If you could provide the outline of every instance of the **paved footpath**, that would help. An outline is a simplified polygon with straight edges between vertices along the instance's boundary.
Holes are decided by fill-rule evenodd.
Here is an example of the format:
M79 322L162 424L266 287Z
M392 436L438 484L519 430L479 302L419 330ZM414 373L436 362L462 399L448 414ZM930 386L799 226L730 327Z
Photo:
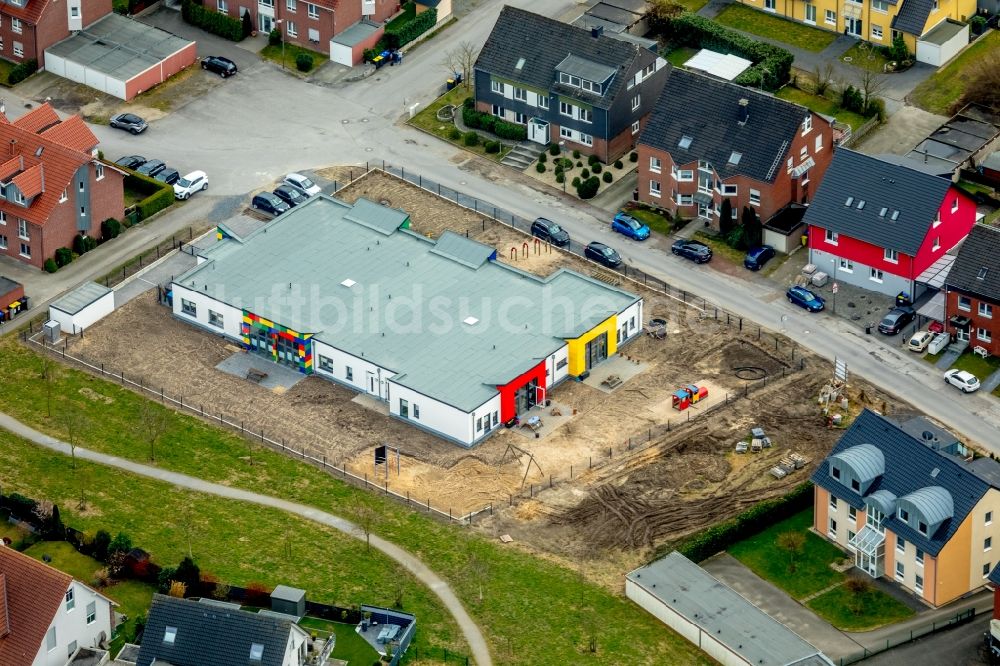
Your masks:
M357 526L342 518L308 506L244 490L233 488L82 448L77 446L74 453L78 458L105 465L195 491L286 511L340 531L352 537L365 540L364 532ZM475 663L481 666L491 666L492 660L485 640L479 628L466 611L448 584L416 557L398 546L375 535L371 535L371 545L400 564L435 593L456 621L470 647ZM67 455L71 453L69 444L35 430L0 411L0 427L41 446Z

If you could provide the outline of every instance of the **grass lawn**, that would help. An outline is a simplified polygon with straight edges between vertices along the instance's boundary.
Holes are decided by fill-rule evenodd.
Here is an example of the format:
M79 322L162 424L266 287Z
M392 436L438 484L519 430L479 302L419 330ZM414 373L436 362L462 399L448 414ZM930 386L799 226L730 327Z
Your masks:
M378 654L355 630L355 625L332 622L317 618L305 617L297 624L309 632L316 631L319 636L325 637L335 633L336 637L335 647L332 653L332 658L344 660L351 664L371 664L379 658Z
M776 524L754 536L731 546L728 552L758 575L779 587L795 599L800 599L844 580L846 576L830 568L830 563L844 558L845 554L838 548L810 531L813 519L812 509L806 509L798 514ZM803 552L796 557L796 569L794 573L789 573L789 554L776 545L778 534L791 531L803 533L806 539Z
M776 93L777 97L802 105L817 113L835 117L840 121L849 124L855 130L862 126L867 120L859 114L842 109L836 102L824 96L817 95L786 85Z
M970 348L961 355L951 367L970 372L982 381L996 370L1000 368L1000 357L991 356L985 359L971 352L971 350L976 344L974 340L970 342Z
M412 2L408 2L403 5L403 9L401 13L386 24L386 30L390 30L397 29L415 18L416 12L415 4Z
M635 208L625 211L631 216L648 225L652 231L664 235L669 235L673 229L673 223L662 215L654 211L643 208Z
M169 425L158 443L157 466L237 487L257 490L347 515L349 507L364 503L375 507L380 518L374 532L415 553L446 579L484 633L498 664L566 663L600 664L613 654L616 663L648 663L650 654L658 654L659 663L709 664L708 658L649 614L637 611L630 601L552 561L409 510L395 502L338 481L312 467L268 450L256 449L251 467L247 459L247 440L191 417L167 410ZM364 602L391 606L395 579L405 583L404 609L418 616L417 645L465 649L455 625L429 592L383 556L365 551L364 544L282 513L188 492L93 465L82 464L75 481L68 458L34 447L6 433L0 433L0 484L10 490L59 503L66 524L85 530L127 531L135 543L150 551L158 563L173 565L187 553L184 523L193 523L193 549L198 565L225 580L241 585L256 579L306 588L317 601L346 605ZM77 429L78 444L145 463L148 449L139 425L144 397L72 368L58 366L52 381L55 414L70 407L87 416ZM57 420L47 417L45 384L38 379L40 364L37 355L9 336L0 341L0 400L6 413L56 437L66 437ZM478 581L467 574L471 553L488 565L484 599L480 603ZM73 511L80 488L93 488L88 497L92 508L83 514ZM596 626L597 654L588 651L589 626Z
M728 6L716 17L715 21L732 28L809 51L819 52L831 44L837 37L836 33L811 27L766 13L743 5L735 4Z
M697 53L699 50L691 47L680 46L672 49L664 55L665 59L675 66L680 67Z
M9 87L8 80L9 75L15 66L15 64L7 60L0 59L0 86Z
M849 56L852 59L846 63L863 70L871 65L877 72L885 72L885 66L889 61L881 52L874 48L872 48L865 42L859 41L840 56L842 61Z
M746 252L731 247L722 240L719 236L702 231L698 231L693 234L694 239L699 241L707 245L712 249L713 257L721 257L734 264L742 266Z
M290 43L286 43L283 50L281 45L273 46L269 45L263 48L260 52L261 57L282 65L282 54L284 54L284 68L298 75L304 76L317 69L329 58L322 53L301 47ZM301 72L297 69L296 58L301 52L313 56L313 66L308 72Z
M846 631L865 631L900 621L914 615L914 611L892 597L878 590L874 590L866 594L859 613L855 613L851 608L851 594L844 585L826 592L805 604L818 615L837 628Z
M676 0L676 2L685 8L688 12L696 13L709 2L707 0Z
M948 115L951 107L964 93L966 81L977 64L989 58L1000 46L1000 32L995 31L980 38L961 54L944 67L940 68L931 76L919 84L909 95L908 100L927 111L941 115Z
M126 209L137 204L143 200L149 195L140 192L127 187L124 187L124 206Z
M947 352L947 347L946 347L936 354L926 353L922 355L922 359L926 362L932 365L936 365L937 361Z
M461 107L464 100L472 94L470 90L460 85L435 100L409 120L408 123L458 147L495 161L499 161L509 152L510 148L503 145L499 153L487 153L484 148L482 139L477 146L465 146L460 138L456 139L451 138L450 131L456 127L452 122L439 120L436 115L441 108L449 104L456 106L456 113L461 113Z

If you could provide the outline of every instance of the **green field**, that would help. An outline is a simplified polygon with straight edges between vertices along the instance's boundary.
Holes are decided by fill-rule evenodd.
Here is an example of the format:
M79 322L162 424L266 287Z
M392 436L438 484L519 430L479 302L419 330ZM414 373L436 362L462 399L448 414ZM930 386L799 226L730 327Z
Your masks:
M802 105L819 114L835 117L839 121L849 124L855 131L868 120L859 114L842 109L837 103L827 97L813 94L788 85L782 88L776 93L776 97Z
M290 43L283 45L269 45L260 50L260 57L282 65L287 70L303 76L313 72L325 63L328 59L326 54L301 47ZM313 67L306 72L302 72L297 69L296 59L299 54L307 54L313 57Z
M735 29L803 49L816 52L822 51L836 39L837 33L812 27L776 16L763 11L738 4L730 4L715 18L717 22Z
M664 55L665 59L675 66L680 67L697 53L698 49L691 47L681 46L672 49Z
M973 69L985 60L992 58L1000 47L1000 32L994 31L980 38L944 67L938 69L934 74L923 81L909 94L908 100L924 110L941 115L948 115L964 93L967 80Z
M652 653L671 663L710 663L698 650L618 594L581 578L580 574L516 547L504 546L457 526L439 522L392 501L335 480L314 468L267 450L256 450L249 465L245 440L187 416L169 412L169 426L157 446L156 466L234 486L263 492L349 516L350 508L364 502L375 507L380 517L374 532L417 555L450 583L484 633L498 662L507 664L606 663L610 654L620 663L646 663ZM88 464L74 478L67 458L32 447L8 435L0 439L0 482L8 489L58 502L67 524L90 531L100 528L126 531L160 563L176 564L187 552L183 515L190 515L195 526L192 548L198 565L235 585L257 579L270 584L284 583L308 589L313 600L341 605L364 602L391 606L395 579L406 582L404 609L418 616L417 645L465 649L454 624L432 595L382 556L365 553L364 544L281 513L190 493ZM140 423L143 398L114 384L62 366L52 379L55 414L70 409L86 415L76 437L80 445L146 463L149 454ZM66 437L59 421L46 416L46 383L39 379L40 358L9 337L0 343L0 402L7 413L55 437ZM479 600L480 580L468 574L472 554L485 565L483 601ZM80 515L72 510L82 488L93 488L89 501L96 507ZM591 634L597 639L597 653L587 649Z

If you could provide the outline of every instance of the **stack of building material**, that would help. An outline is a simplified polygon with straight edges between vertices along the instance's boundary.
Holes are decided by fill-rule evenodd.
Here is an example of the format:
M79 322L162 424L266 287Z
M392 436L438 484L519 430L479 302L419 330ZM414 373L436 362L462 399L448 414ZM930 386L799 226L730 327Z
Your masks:
M755 427L751 429L751 435L753 439L753 442L759 444L763 448L768 448L772 446L770 438L766 436L765 431L759 427Z
M748 449L748 443L744 441L738 441L735 446L736 453L746 453Z
M801 469L807 464L808 460L801 455L793 452L789 457L794 464L795 469Z
M750 445L750 449L752 453L758 453L762 451L762 446L759 439L753 439Z
M779 465L771 468L770 473L773 477L777 479L781 479L785 477L787 473L784 468Z

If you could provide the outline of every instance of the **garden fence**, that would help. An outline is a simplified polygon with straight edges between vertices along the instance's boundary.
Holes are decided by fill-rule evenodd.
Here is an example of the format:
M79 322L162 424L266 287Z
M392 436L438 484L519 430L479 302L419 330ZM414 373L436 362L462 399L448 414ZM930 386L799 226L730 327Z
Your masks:
M886 638L884 644L871 648L863 647L862 650L845 657L841 657L837 662L838 666L845 666L862 661L872 656L910 642L927 635L973 621L976 614L976 608L970 608L950 617L932 621L916 628L900 631Z

